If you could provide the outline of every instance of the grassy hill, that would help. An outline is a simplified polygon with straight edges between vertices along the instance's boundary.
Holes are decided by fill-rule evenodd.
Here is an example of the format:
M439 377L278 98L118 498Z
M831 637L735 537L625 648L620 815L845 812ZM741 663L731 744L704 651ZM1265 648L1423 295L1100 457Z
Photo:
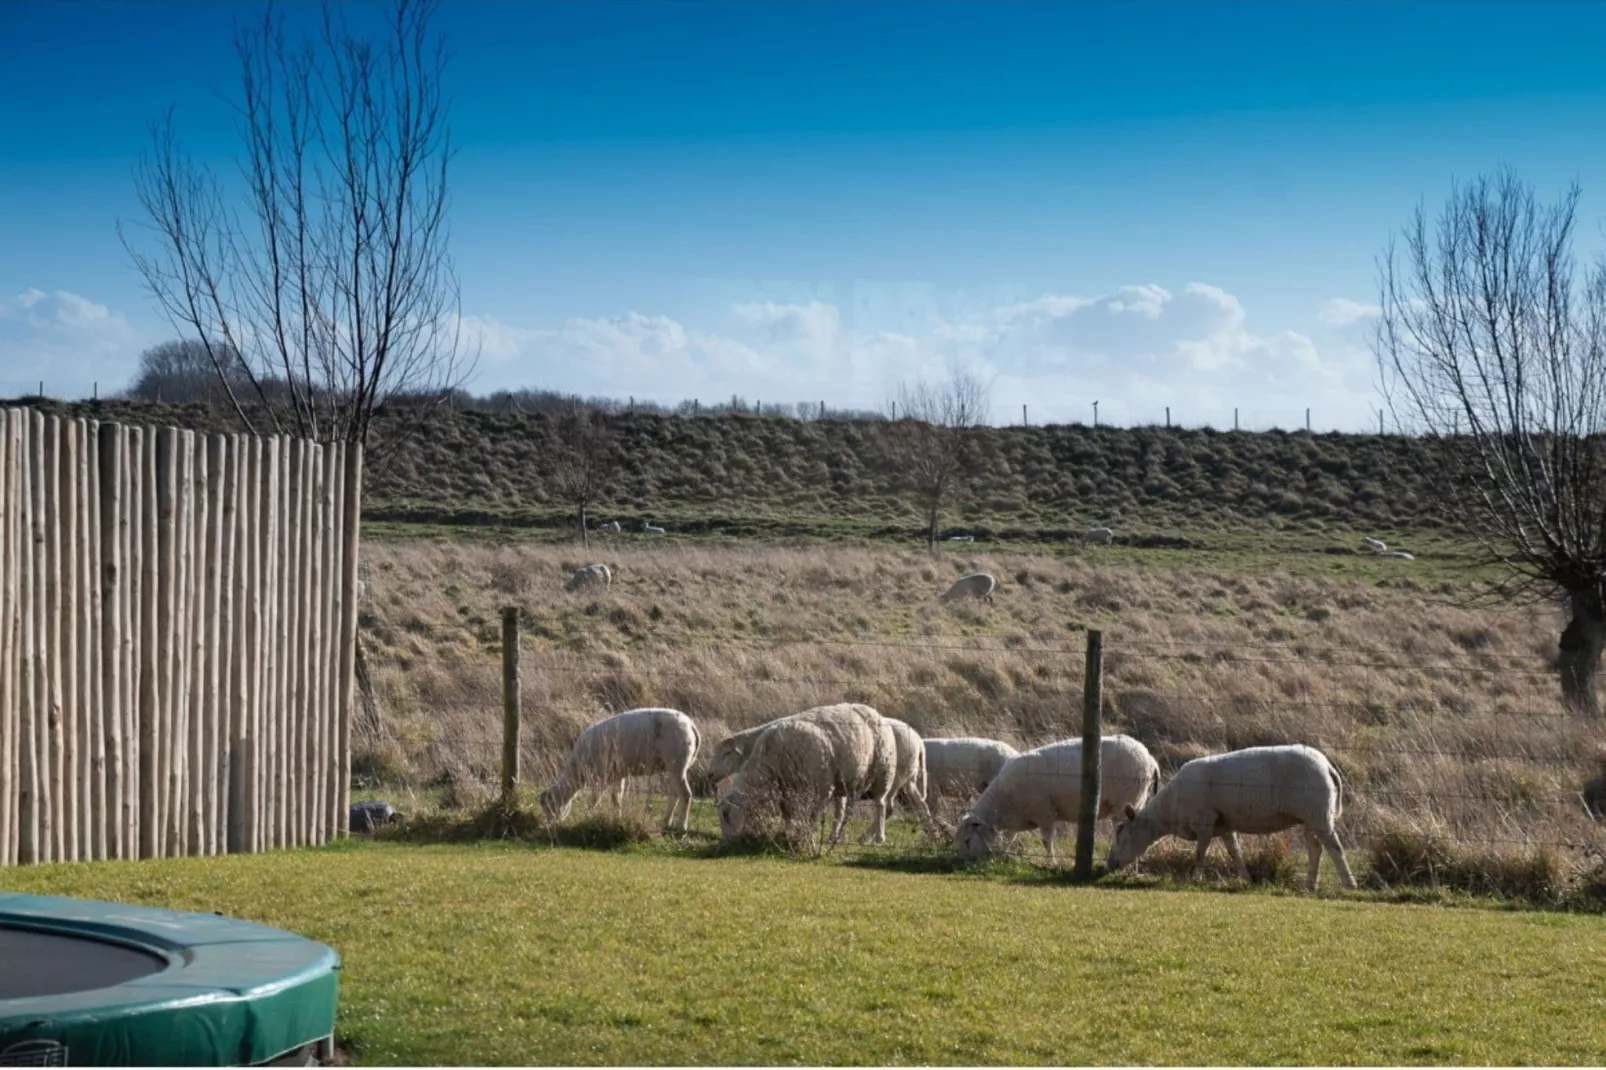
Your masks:
M1105 522L1135 545L1187 545L1200 534L1236 531L1335 532L1410 532L1427 535L1441 520L1416 443L1398 436L1068 426L988 428L978 435L979 476L945 515L945 528L1005 540L1056 541ZM616 491L594 511L630 526L645 518L676 531L764 537L917 537L921 521L876 439L877 423L727 415L698 417L628 414L610 418L618 473ZM367 476L365 517L374 522L563 528L569 512L552 494L542 465L550 424L545 416L471 411L435 415ZM48 410L209 430L227 430L227 416L200 407L111 402L66 405L44 402ZM380 440L397 429L396 417L378 424Z

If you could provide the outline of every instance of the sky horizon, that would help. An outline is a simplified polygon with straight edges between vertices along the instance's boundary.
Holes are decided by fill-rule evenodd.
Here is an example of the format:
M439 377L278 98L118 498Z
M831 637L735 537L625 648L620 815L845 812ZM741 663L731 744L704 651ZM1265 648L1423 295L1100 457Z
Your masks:
M473 393L529 388L675 403L690 398L880 409L898 385L964 359L991 381L993 422L1091 423L1160 423L1167 405L1176 424L1296 429L1374 430L1379 398L1367 334L1376 312L1376 259L1420 202L1435 211L1456 181L1510 166L1547 200L1580 183L1579 252L1599 254L1606 198L1606 151L1586 134L1606 103L1606 72L1591 48L1606 29L1606 6L1593 3L852 3L494 3L447 0L436 20L452 46L452 251L462 286L462 323L482 348ZM132 175L152 121L171 107L180 136L197 155L224 167L236 148L225 100L238 78L232 25L259 5L185 0L0 3L0 89L14 105L0 168L0 396L106 394L128 385L143 348L176 336L140 283L116 233L139 219Z

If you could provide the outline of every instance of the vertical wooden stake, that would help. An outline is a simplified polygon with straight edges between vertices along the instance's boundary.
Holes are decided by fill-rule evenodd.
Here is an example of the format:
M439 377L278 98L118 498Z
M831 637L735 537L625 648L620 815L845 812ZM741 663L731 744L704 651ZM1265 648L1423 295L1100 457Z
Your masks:
M519 774L521 702L518 607L503 608L502 621L504 707L504 733L502 756L501 796L504 805L511 806L515 803Z
M1100 793L1101 757L1102 632L1089 629L1087 639L1083 713L1081 792L1074 870L1076 879L1087 880L1093 876L1094 833Z

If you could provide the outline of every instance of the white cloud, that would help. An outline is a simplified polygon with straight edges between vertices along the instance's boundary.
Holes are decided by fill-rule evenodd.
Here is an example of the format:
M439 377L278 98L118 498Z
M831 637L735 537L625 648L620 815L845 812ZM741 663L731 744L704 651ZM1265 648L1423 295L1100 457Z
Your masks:
M1381 308L1378 304L1361 302L1346 298L1330 298L1323 304L1318 312L1318 319L1325 325L1335 327L1346 327L1359 322L1381 316Z
M1152 283L1124 286L1100 297L1056 293L1000 305L961 319L922 316L907 330L855 330L833 303L746 302L730 305L719 330L699 331L667 315L633 312L610 318L572 319L553 331L512 327L493 320L473 320L486 349L475 390L536 386L670 401L742 397L765 401L825 400L834 406L879 407L898 382L942 373L951 360L966 361L994 382L995 412L1001 420L1017 419L1021 403L1029 404L1033 422L1089 420L1092 400L1099 399L1101 420L1122 423L1161 419L1168 404L1177 422L1231 427L1235 408L1244 427L1299 426L1309 405L1317 428L1368 426L1373 398L1369 361L1352 345L1319 346L1310 336L1291 330L1256 331L1238 296L1208 283L1192 282L1174 291Z
M97 385L103 394L122 388L135 374L139 350L152 340L134 328L122 314L78 294L65 291L49 292L31 287L20 294L0 299L0 395L13 396L36 391L42 381L48 395L59 397L88 396Z

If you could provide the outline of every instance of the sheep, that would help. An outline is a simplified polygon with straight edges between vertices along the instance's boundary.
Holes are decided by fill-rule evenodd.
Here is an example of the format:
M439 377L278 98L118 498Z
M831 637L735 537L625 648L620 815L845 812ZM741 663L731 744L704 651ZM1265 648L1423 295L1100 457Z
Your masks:
M972 859L995 853L1000 833L1038 829L1051 862L1055 860L1054 840L1057 821L1076 822L1080 816L1082 752L1082 740L1068 740L1050 744L1022 753L1006 762L971 809L962 816L955 833L956 846L962 858ZM1159 786L1159 765L1144 745L1128 735L1104 736L1100 753L1100 790L1097 818L1106 818L1133 804L1142 805Z
M754 727L730 735L720 740L714 747L708 771L709 778L716 782L737 774L745 762L759 736L772 725L788 718L783 717L770 720Z
M891 727L896 745L896 768L893 786L888 799L907 799L927 822L930 818L928 799L929 781L924 740L908 723L889 717L882 717L883 721Z
M665 529L661 527L655 526L643 520L642 525L642 533L649 535L665 535Z
M926 767L930 793L939 796L953 796L965 798L984 791L1006 761L1020 754L1015 748L996 740L972 737L942 739L925 738L924 743Z
M1379 556L1390 558L1408 560L1414 560L1414 556L1410 553L1404 551L1395 550L1380 552Z
M1381 554L1387 551L1386 543L1381 540L1370 537L1363 537L1362 542L1364 547L1375 553Z
M621 533L621 524L616 520L603 523L598 530L605 533Z
M564 584L564 591L572 592L587 587L599 585L603 587L611 586L611 571L606 564L597 563L578 568Z
M681 810L680 831L688 829L691 791L688 775L700 745L700 735L693 720L682 712L667 708L642 708L626 711L593 724L580 733L558 777L538 798L549 821L566 819L574 797L586 786L595 788L594 803L599 802L603 787L614 787L612 794L615 810L622 813L625 778L667 773L673 782L673 795L663 826L671 827L677 809Z
M996 581L993 576L985 572L969 573L955 581L948 590L939 596L939 602L961 597L972 597L992 603Z
M719 808L722 841L740 837L752 808L774 802L787 822L801 810L815 823L829 802L836 801L836 818L829 842L839 842L846 824L848 801L867 797L873 805L873 822L867 837L877 843L885 842L886 805L897 776L897 740L893 728L870 706L859 704L819 706L765 725Z
M1326 849L1345 888L1356 887L1334 827L1342 811L1343 782L1337 770L1321 751L1300 744L1249 748L1196 759L1183 764L1174 777L1142 807L1126 806L1105 865L1112 872L1133 864L1157 839L1171 834L1198 842L1194 868L1202 864L1212 838L1222 837L1242 879L1250 879L1238 842L1237 833L1270 834L1303 825L1309 863L1307 886L1315 891L1322 849Z
M975 537L972 535L963 534L959 535L952 535L948 537L946 541L961 542L973 542Z
M1088 530L1083 536L1083 542L1109 545L1113 539L1113 533L1110 528L1102 526Z

